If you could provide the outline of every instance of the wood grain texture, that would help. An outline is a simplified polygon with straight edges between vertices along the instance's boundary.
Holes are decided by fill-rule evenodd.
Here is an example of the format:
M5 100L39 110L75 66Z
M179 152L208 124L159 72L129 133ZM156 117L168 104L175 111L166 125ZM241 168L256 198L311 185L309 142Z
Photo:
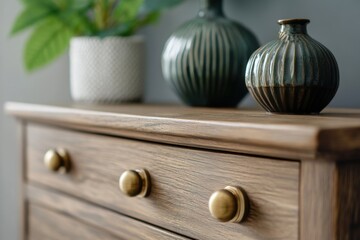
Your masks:
M72 106L66 107L44 106L31 104L7 103L6 108L7 112L23 119L101 133L174 144L252 154L285 158L297 160L302 159L315 159L324 155L341 156L343 160L350 159L356 156L360 156L360 110L334 110L318 115L305 116L293 115L274 115L263 112L244 110L192 108L171 106L121 105L115 107L107 106ZM337 139L340 135L342 140L334 143L328 139ZM345 158L345 152L349 157Z
M300 240L306 240L310 239L319 240L356 240L360 239L360 169L360 165L357 161L336 163L335 161L331 162L328 160L320 159L317 161L302 161L301 166L300 218Z
M101 230L93 226L87 225L81 222L69 217L62 214L56 213L47 209L39 207L35 205L29 205L29 231L28 240L72 240L76 239L89 240L97 239L112 240L116 240L121 239L107 232Z
M155 239L160 240L186 240L187 238L165 231L139 221L134 220L116 213L95 206L91 204L67 197L53 191L41 189L30 185L27 189L27 196L30 202L30 239L38 240L45 239L67 239L71 240L78 239L87 239L91 240L98 239L124 239L151 240ZM41 238L38 236L44 236Z
M26 129L26 123L22 120L18 122L17 129L17 137L19 144L18 148L19 166L19 171L18 176L22 177L18 185L16 189L18 193L17 203L19 214L18 218L20 222L18 223L19 229L19 239L26 240L26 235L28 231L27 227L28 225L28 219L27 215L28 211L26 203L24 202L25 194L25 184L27 172L26 163L26 150L27 146L26 139L27 139L26 134L27 130Z
M357 162L350 162L348 163L340 163L338 166L337 199L336 214L337 218L336 225L336 233L337 239L342 240L356 240L360 239L360 173L360 164Z
M336 184L337 178L336 167L336 163L322 160L316 161L303 161L301 164L301 176L300 199L300 240L335 240L336 224L335 214L336 210Z
M227 239L273 239L298 239L298 221L299 163L294 161L272 160L261 158L190 149L116 138L33 125L28 125L28 178L30 182L35 182L101 205L105 207L165 228L193 238L206 239L222 239L225 235ZM223 188L228 185L240 186L248 193L252 206L248 220L242 224L220 223L211 218L208 208L208 199L214 191ZM118 178L126 169L144 168L149 171L152 179L152 192L148 198L128 198L118 190ZM73 168L69 175L55 174L47 170L43 164L43 155L49 148L62 147L68 150L72 159Z

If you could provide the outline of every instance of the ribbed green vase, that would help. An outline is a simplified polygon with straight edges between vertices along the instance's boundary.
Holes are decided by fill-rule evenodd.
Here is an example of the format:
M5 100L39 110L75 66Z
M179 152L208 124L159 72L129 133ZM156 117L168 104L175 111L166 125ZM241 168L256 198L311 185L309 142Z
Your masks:
M339 72L336 60L332 53L324 46L309 36L306 27L310 21L307 19L287 19L278 21L281 26L278 40L273 41L258 49L251 57L248 63L246 73L246 84L251 94L261 106L269 112L297 114L308 114L321 112L330 102L335 95L339 85Z
M193 106L222 107L235 107L243 97L248 93L244 81L246 64L250 56L259 46L257 39L247 28L226 18L223 13L222 4L222 0L202 0L202 7L196 18L184 24L170 37L165 46L162 58L162 69L165 80L170 83L171 87L186 104Z

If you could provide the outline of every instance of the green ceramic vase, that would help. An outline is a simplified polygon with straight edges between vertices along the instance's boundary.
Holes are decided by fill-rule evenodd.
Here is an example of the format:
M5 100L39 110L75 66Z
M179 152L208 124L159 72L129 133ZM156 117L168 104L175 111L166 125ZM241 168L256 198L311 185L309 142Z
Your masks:
M324 46L309 36L306 27L310 21L307 19L287 19L278 21L281 26L279 34L279 39L271 42L260 48L252 55L248 63L246 73L246 84L251 94L261 106L269 112L297 114L309 114L321 112L330 102L335 95L339 85L339 72L337 63L332 53Z
M162 59L162 67L164 78L183 101L187 104L193 106L222 107L235 107L243 97L248 93L244 81L246 64L250 56L259 46L257 39L248 29L239 24L227 19L224 15L222 7L222 0L202 0L202 7L197 17L181 26L176 32L171 35L164 48Z

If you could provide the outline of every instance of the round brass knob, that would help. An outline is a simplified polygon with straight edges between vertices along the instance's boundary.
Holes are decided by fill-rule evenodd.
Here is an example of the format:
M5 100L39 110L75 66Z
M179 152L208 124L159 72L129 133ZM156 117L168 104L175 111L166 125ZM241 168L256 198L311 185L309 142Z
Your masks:
M141 169L137 170L128 170L126 171L120 176L119 181L119 187L122 192L126 195L130 197L134 197L136 196L141 197L145 197L149 195L151 186L151 181L149 173L144 169Z
M218 220L222 222L241 222L245 220L249 211L249 201L245 192L245 191L238 187L227 186L225 189L219 190L212 194L209 200L209 210L212 216Z
M52 171L56 172L60 171L67 172L70 170L70 159L68 154L64 149L60 149L54 150L55 149L51 149L47 151L44 156L44 163L47 168Z

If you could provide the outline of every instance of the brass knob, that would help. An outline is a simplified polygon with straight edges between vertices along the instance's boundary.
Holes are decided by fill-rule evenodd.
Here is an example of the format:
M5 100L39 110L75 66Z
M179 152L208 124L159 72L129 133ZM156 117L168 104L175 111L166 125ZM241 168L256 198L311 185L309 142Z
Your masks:
M147 197L150 193L151 186L151 182L150 175L147 170L143 169L138 169L140 170L128 170L126 171L120 176L119 181L119 187L122 192L126 195L130 197L136 197L134 196L143 197Z
M58 150L51 149L46 152L44 156L44 163L47 168L52 171L57 172L66 172L70 171L70 159L68 153L63 149L56 149Z
M249 205L249 201L247 196L244 190L238 187L227 186L224 189L214 192L211 196L209 200L209 210L212 216L218 220L222 222L240 222L244 221L248 214L250 206Z

